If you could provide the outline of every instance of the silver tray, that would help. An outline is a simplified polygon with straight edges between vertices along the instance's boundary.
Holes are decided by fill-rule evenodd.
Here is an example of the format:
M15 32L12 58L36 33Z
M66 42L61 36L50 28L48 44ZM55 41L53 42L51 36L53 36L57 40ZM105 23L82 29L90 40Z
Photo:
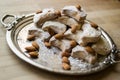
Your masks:
M101 61L93 65L91 65L87 63L85 63L76 59L74 59L70 57L71 64L72 66L71 70L67 71L68 70L64 70L61 68L61 64L60 55L58 54L54 54L52 53L48 54L46 53L50 51L49 50L45 50L42 48L43 50L42 50L38 59L34 59L30 58L30 56L25 52L24 48L26 45L30 45L30 42L27 42L26 39L27 31L28 31L30 27L34 27L33 23L33 19L34 13L33 14L23 15L22 16L8 15L3 16L3 19L2 17L1 22L3 25L7 30L6 35L6 39L9 46L14 53L15 54L21 59L30 64L41 69L46 70L52 72L63 74L72 75L84 75L94 73L100 71L104 69L112 64L117 63L119 63L120 61L117 61L116 58L120 52L120 50L118 50L115 44L109 35L100 27L99 28L99 29L102 33L102 37L108 42L110 49L110 54L102 59ZM9 17L13 17L14 19L11 23L7 24L4 22L7 18L11 18Z

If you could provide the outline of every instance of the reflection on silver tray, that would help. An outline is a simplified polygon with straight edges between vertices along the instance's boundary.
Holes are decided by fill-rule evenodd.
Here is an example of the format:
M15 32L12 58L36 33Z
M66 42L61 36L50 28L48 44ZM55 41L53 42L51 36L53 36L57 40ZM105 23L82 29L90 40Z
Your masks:
M120 50L117 50L116 46L110 37L103 29L99 27L99 31L100 29L102 33L102 38L103 38L108 42L110 49L110 54L108 56L104 57L97 63L93 65L86 63L80 60L74 59L71 56L69 59L71 63L72 67L70 71L63 70L61 67L61 59L59 54L52 52L56 50L54 47L51 49L47 49L40 40L36 40L40 43L41 49L39 52L39 54L40 54L38 59L33 59L29 57L28 53L25 52L24 48L26 45L30 45L30 42L26 41L26 39L27 33L30 28L34 27L33 22L33 14L29 14L29 15L18 16L10 15L6 15L1 19L1 23L6 27L7 31L6 36L7 42L9 46L16 55L23 60L41 69L42 69L53 72L58 73L72 75L83 75L93 73L104 69L110 65L114 63L116 63L120 61L115 61L116 54L120 52ZM4 20L9 17L14 17L15 19L12 23L8 24L6 24L5 25Z

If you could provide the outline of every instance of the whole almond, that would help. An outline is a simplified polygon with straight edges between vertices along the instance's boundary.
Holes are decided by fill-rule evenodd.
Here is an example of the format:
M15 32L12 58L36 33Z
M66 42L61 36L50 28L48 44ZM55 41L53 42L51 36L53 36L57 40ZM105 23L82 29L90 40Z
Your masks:
M71 28L71 32L74 33L75 33L77 29L77 25L72 25Z
M63 33L59 33L53 36L57 39L62 39L64 35Z
M39 50L39 46L36 41L33 41L32 44L32 46L36 48L38 50Z
M92 59L88 61L90 64L95 64L97 61L97 57L96 59L97 53L96 56L92 57Z
M48 30L48 31L51 36L55 35L54 29L53 31L50 27Z
M71 68L71 66L70 65L66 63L62 63L62 68L65 70L70 70Z
M70 43L71 47L75 47L77 44L75 40L71 40Z
M70 55L70 53L66 52L62 52L61 56L63 57L66 56L64 57L69 57Z
M79 22L81 22L81 17L78 13L75 17L75 19Z
M39 31L37 30L29 30L28 33L29 35L33 35L37 32Z
M36 37L33 33L32 35L28 35L27 40L31 41L36 39L34 38Z
M78 44L81 46L85 47L86 45L86 44L82 42L83 43Z
M98 25L95 23L90 21L91 26L96 29L98 28Z
M90 46L86 46L85 49L88 53L95 53L95 52Z
M80 24L76 24L77 28L77 30L80 30L83 24L81 22Z
M36 14L42 13L42 10L38 10L37 12L36 10Z
M39 52L33 51L35 52L31 52L29 53L30 57L35 58L37 58L39 54L37 53Z
M81 6L80 5L76 5L76 8L79 10L81 10Z
M36 48L32 46L29 46L24 48L29 52L36 51Z
M58 10L56 10L55 13L56 14L60 16L61 16L61 12Z
M48 42L44 42L45 46L49 48L51 47L51 44Z
M66 56L62 57L62 63L65 63L70 64L70 60L69 62L68 57L64 57Z

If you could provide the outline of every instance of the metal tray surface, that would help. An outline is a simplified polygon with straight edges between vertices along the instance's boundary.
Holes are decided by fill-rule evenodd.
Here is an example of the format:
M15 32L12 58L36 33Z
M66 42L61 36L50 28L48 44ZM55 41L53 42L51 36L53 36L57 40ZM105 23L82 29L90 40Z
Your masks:
M72 68L71 66L71 70L67 71L68 70L63 70L61 66L61 59L60 52L57 48L53 47L50 49L46 48L43 44L39 38L35 40L39 43L40 48L39 55L40 56L36 59L31 58L25 50L24 48L27 46L31 45L31 42L26 40L27 34L28 34L28 30L32 28L34 29L33 19L34 13L33 14L23 15L22 16L6 15L1 19L1 22L7 30L6 35L6 39L9 46L14 53L15 54L21 59L32 65L41 69L47 70L48 71L62 74L73 75L84 75L89 74L100 71L104 69L110 65L116 63L120 62L119 61L115 61L116 54L120 52L120 50L117 50L115 43L113 41L109 35L100 27L98 28L102 33L102 38L105 39L109 46L110 50L110 51L109 55L102 58L96 63L93 65L90 64L82 61L82 60L75 59L71 57L69 58ZM6 24L5 25L4 20L9 17L14 17L15 19L12 23L8 24Z

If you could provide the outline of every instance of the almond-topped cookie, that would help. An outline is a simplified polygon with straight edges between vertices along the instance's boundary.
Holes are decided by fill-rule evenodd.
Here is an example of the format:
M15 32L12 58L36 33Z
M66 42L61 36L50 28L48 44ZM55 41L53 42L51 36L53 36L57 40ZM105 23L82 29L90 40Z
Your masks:
M80 25L77 27L78 31L81 27L82 26L79 26L83 24L76 21L76 20L70 17L63 15L62 16L57 18L55 21L57 21L66 25L70 27L73 25Z
M79 22L83 22L86 18L87 15L83 9L84 8L82 8L79 6L66 6L62 9L62 13L73 18Z
M82 59L88 62L89 63L94 64L97 60L97 54L89 47L76 46L76 47L72 49L72 54L71 55L72 57ZM93 56L93 54L94 54L94 55Z
M55 11L52 7L51 9L45 9L41 12L43 13L38 13L34 15L33 21L36 27L41 27L42 24L47 21L55 19L60 16L61 16L60 13L57 13L56 10Z
M65 32L67 27L66 26L66 25L56 21L47 21L43 24L42 29L45 31L49 31L47 30L51 29L55 32L53 33L64 33Z

